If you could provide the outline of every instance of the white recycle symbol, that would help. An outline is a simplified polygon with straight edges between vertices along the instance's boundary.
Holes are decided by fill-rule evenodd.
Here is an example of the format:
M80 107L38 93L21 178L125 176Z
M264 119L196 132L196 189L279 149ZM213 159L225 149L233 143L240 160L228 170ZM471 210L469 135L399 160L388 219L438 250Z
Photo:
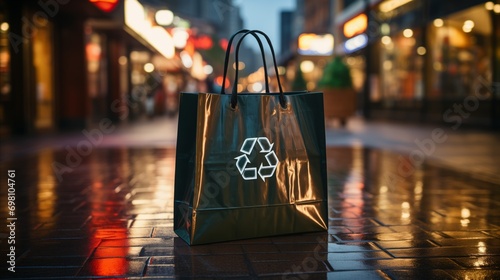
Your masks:
M244 180L253 180L257 179L258 174L262 180L265 181L265 179L273 176L276 169L278 163L278 159L275 153L272 149L274 145L270 143L269 139L266 137L258 137L254 138L247 138L243 143L240 150L243 154L235 158L237 167ZM267 153L265 157L267 161L267 165L264 165L261 163L259 168L255 167L246 167L250 161L248 157L251 153L256 143L258 143L260 148L260 153Z

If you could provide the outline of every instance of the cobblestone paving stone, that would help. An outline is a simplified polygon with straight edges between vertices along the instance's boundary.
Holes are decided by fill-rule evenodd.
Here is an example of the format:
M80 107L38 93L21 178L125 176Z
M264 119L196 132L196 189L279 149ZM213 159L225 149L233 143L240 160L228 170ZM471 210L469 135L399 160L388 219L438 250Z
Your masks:
M49 149L0 163L1 221L8 219L7 198L7 170L16 170L16 253L15 274L7 270L8 231L4 225L1 230L1 275L5 278L87 279L100 278L156 279L177 278L241 279L246 278L279 279L500 279L500 186L427 163L420 166L412 166L406 157L388 151L356 147L350 148L328 148L329 230L325 232L237 241L189 247L173 233L173 189L175 148L117 148L95 149L86 155L74 156L64 150ZM65 173L58 179L53 169L54 163L66 165Z

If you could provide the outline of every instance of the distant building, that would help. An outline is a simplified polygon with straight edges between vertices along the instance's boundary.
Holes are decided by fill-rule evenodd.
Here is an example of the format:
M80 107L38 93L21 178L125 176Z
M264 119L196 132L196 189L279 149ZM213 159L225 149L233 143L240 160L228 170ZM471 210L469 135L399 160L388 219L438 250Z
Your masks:
M216 27L217 33L220 37L228 38L230 36L239 29L241 29L243 24L238 7L233 5L233 0L219 0L215 1L197 0L173 0L171 1L164 1L168 8L177 13L190 19L201 19L209 22Z
M293 33L293 31L294 11L282 11L280 14L280 24L281 28L280 35L280 41L281 45L280 49L280 53L283 54L287 53L290 49L292 44L295 40Z
M313 1L304 1L303 5L303 13L304 19L303 26L303 32L310 33L327 33L332 31L330 29L331 25L331 17L332 19L331 10L332 5L331 2L333 0L317 0Z

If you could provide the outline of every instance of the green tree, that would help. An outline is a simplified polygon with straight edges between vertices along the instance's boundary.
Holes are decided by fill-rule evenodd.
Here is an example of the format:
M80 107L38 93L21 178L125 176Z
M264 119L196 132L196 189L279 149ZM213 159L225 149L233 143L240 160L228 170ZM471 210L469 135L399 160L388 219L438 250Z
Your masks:
M348 88L352 87L352 80L349 68L347 66L340 57L336 57L328 63L324 69L323 75L318 84L318 88Z
M301 67L297 67L295 77L292 83L292 91L302 91L307 90L307 84L303 76L303 74L300 68Z

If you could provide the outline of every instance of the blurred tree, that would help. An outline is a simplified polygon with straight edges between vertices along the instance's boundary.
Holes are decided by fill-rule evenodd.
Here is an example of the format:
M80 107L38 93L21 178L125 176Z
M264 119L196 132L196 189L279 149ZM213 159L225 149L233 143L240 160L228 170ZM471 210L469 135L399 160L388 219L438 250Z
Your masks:
M349 68L344 63L340 57L336 57L328 63L324 69L323 75L318 84L318 86L324 93L323 97L325 118L338 118L342 127L346 126L347 118L354 114L356 109L356 93L352 85L352 80Z
M352 88L352 80L349 68L347 66L340 57L336 57L327 64L324 70L323 75L318 84L319 88Z
M292 82L292 91L302 91L307 90L307 84L303 76L303 74L300 68L300 66L298 66L296 72L294 80Z

